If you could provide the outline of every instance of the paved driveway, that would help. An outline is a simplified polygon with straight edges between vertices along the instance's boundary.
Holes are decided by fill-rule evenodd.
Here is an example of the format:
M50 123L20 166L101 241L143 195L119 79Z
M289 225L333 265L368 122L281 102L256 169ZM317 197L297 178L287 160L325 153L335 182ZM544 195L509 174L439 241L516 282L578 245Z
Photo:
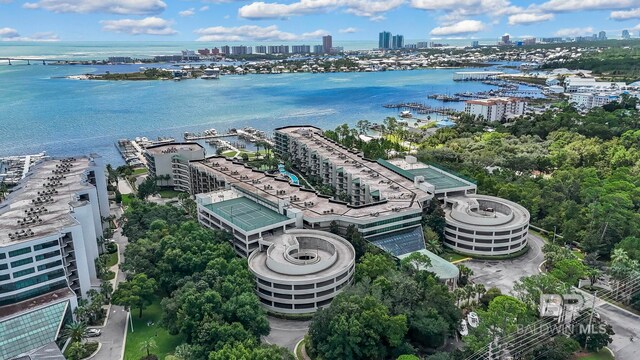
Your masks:
M486 288L497 287L504 293L511 293L514 283L522 277L539 274L538 266L544 261L544 255L542 251L542 247L545 243L542 239L532 234L529 234L529 243L530 249L525 255L511 260L472 260L462 263L473 270L474 274L471 279L476 283L484 284Z
M127 325L127 313L122 306L111 306L109 317L107 323L102 329L102 334L95 339L103 344L92 360L114 360L122 358L125 335L125 329ZM122 235L120 227L114 232L113 239L118 245L119 253L121 263L124 259L124 250L129 240ZM119 271L116 278L116 285L125 280L125 272ZM112 209L112 213L115 213L118 218L121 214L120 208L116 210Z
M262 338L266 343L279 345L288 349L293 352L295 348L295 346L307 333L310 321L286 320L269 316L268 318L271 328L270 334Z

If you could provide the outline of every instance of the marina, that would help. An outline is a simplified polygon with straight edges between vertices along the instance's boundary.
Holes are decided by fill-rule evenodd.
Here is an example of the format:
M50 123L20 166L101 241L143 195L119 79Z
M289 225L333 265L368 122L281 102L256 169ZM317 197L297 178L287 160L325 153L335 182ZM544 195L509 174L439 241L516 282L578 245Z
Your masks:
M434 107L429 105L425 103L411 102L403 102L401 103L396 103L381 105L385 108L390 109L397 109L401 111L413 111L419 114L425 115L430 114L436 114L445 115L449 116L454 115L460 111L454 109L443 107Z

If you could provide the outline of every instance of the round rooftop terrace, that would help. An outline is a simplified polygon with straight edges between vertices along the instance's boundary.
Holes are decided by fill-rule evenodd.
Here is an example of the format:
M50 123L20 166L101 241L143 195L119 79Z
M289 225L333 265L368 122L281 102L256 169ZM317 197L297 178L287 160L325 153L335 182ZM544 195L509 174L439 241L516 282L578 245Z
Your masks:
M474 255L508 255L519 251L526 247L530 214L525 208L514 202L496 197L483 195L470 195L466 196L447 198L445 213L446 224L445 235L445 244L459 252Z
M355 267L355 251L350 243L342 237L323 231L309 230L290 230L265 242L271 242L266 251L254 251L248 258L249 269L256 277L258 294L265 307L273 312L290 313L306 313L315 312L318 308L328 305L333 298L347 285L352 281Z

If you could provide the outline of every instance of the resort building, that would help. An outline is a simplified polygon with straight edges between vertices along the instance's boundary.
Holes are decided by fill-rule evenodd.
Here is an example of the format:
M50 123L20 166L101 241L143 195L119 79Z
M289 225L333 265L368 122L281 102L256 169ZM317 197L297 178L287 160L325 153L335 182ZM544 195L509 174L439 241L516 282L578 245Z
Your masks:
M189 161L205 159L205 150L199 143L167 143L147 147L144 154L148 167L150 176L155 176L159 186L168 186L173 187L176 191L190 192Z
M328 305L344 288L352 282L355 272L355 250L347 240L337 235L322 231L300 229L298 230L289 230L277 236L266 238L261 242L259 251L254 251L248 258L249 268L256 278L257 293L261 301L267 309L274 312L294 314L314 312L318 309Z
M623 82L606 82L596 81L596 79L591 77L586 77L572 76L568 77L564 80L565 92L569 93L584 92L582 93L601 92L617 90L622 90L627 88L627 84Z
M570 97L570 103L574 105L577 108L583 110L588 110L595 107L600 107L612 102L617 101L619 97L617 93L613 92L607 93L572 93Z
M29 168L25 176L0 205L0 300L0 358L10 358L42 347L55 340L63 322L77 305L77 299L85 297L91 286L99 284L94 263L99 253L97 239L103 232L103 218L110 216L106 187L106 177L100 156L92 155L87 157L42 160Z
M469 100L465 102L465 113L475 116L483 118L488 121L502 121L509 118L523 115L526 110L527 104L526 100L518 98L491 98L485 99Z

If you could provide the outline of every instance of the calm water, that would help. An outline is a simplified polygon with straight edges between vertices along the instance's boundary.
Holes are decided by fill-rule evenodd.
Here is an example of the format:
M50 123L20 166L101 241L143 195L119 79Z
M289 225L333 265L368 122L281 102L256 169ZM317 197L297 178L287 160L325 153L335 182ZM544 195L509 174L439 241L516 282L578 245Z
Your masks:
M0 156L31 153L46 151L52 155L70 155L97 152L113 163L122 162L113 144L119 138L170 136L180 139L185 131L198 132L212 127L222 131L232 127L250 126L269 131L276 127L293 124L312 124L325 128L332 128L343 123L354 123L362 119L380 123L386 116L396 116L398 111L382 108L385 103L408 101L425 102L434 106L442 106L438 101L426 99L428 94L486 90L492 87L477 83L453 83L452 77L454 70L427 70L372 73L298 74L223 76L219 81L191 80L178 82L168 81L121 82L71 80L57 77L69 75L106 71L107 67L36 65L0 65ZM454 107L463 107L462 103L448 103Z

